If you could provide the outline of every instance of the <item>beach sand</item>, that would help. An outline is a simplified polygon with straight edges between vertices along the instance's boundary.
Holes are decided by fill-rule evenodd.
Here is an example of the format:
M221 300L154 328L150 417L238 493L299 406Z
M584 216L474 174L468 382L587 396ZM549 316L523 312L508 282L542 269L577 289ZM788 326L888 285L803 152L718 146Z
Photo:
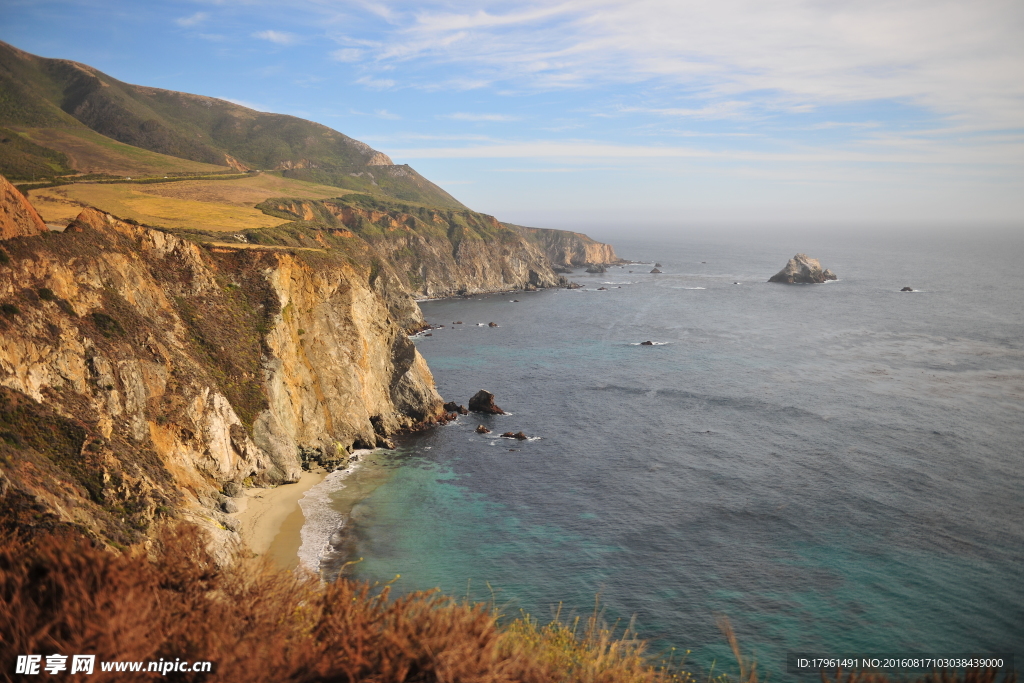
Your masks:
M301 543L300 531L304 521L304 517L298 502L310 488L323 480L327 473L304 472L298 483L281 485L270 489L257 488L247 489L245 497L237 500L240 510L235 516L240 524L239 533L252 551L259 555L269 555L280 568L295 568L298 564L298 550Z

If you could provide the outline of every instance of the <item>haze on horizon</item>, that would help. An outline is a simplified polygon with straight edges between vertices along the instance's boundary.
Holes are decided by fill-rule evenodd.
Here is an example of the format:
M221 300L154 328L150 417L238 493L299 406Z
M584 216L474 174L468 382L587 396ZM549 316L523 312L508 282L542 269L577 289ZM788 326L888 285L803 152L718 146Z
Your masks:
M503 2L439 2L296 0L286 5L260 0L201 0L160 4L63 0L4 0L0 39L37 55L81 61L125 82L225 98L256 109L290 114L323 123L409 164L472 208L521 225L588 230L608 238L624 229L655 230L669 226L762 225L1023 225L1024 206L1024 5L1012 0L832 3L795 0L763 4L754 0Z

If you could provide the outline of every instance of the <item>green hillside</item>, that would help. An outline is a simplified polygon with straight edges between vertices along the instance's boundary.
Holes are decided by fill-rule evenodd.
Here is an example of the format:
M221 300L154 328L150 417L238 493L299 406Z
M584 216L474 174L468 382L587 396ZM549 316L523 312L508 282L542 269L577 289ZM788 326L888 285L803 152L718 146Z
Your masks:
M441 207L464 208L456 199L406 165L395 165L387 156L358 141L325 126L291 116L259 112L224 100L124 83L86 65L65 60L37 57L0 41L0 126L16 129L89 129L120 143L188 161L247 170L282 170L289 177ZM16 160L4 161L14 178L25 178L24 169L60 166L61 162L31 148L20 148ZM59 136L49 136L55 142L45 146L53 151L68 153L59 146ZM7 150L0 146L0 152L6 160ZM35 141L46 136L35 133Z

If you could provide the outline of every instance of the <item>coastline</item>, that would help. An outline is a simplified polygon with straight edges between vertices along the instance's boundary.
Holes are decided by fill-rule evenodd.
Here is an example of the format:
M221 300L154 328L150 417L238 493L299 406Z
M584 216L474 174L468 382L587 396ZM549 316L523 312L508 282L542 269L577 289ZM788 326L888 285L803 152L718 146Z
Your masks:
M259 488L247 489L245 497L238 499L240 511L234 515L239 523L239 533L248 548L258 555L268 555L279 568L293 569L299 565L298 551L301 542L300 531L305 520L299 501L310 488L323 481L328 473L322 472L303 472L298 482L267 489Z

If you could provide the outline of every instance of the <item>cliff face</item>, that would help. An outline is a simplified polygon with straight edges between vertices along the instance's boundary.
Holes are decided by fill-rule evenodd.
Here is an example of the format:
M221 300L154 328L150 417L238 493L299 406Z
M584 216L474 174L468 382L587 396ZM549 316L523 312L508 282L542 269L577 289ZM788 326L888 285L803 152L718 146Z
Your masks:
M232 519L218 511L220 490L226 482L265 484L292 481L299 476L304 458L335 464L354 446L373 446L385 435L441 414L441 402L427 366L405 333L422 321L417 306L392 273L372 271L367 247L341 244L328 251L254 247L202 246L177 236L127 223L88 209L64 232L6 240L0 265L0 504L13 525L75 525L120 546L143 539L153 523L165 516L183 516L209 529L221 550L237 540Z
M270 200L258 206L268 214L296 221L299 226L309 230L333 232L341 230L357 236L370 245L381 263L386 263L407 290L421 297L437 297L534 287L541 288L565 285L564 279L555 274L543 250L493 217L468 210L446 210L413 206L360 196L332 200L314 201Z
M611 245L600 243L583 234L569 231L524 227L506 223L505 226L521 234L526 240L540 249L553 266L567 267L617 263L621 262Z

